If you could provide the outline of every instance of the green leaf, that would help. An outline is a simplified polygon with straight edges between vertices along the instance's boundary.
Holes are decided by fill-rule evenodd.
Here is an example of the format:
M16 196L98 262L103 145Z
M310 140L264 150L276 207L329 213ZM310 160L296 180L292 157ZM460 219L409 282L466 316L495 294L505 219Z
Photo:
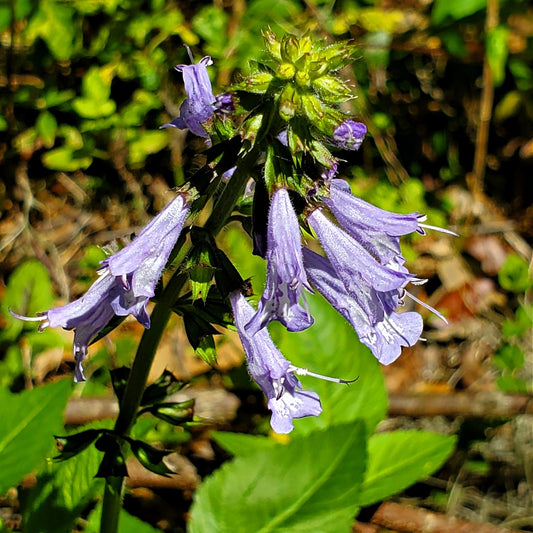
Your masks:
M46 43L50 51L56 59L63 60L69 60L75 49L75 40L78 33L78 28L73 19L74 9L64 4L57 3L52 0L41 0L39 3L39 8L37 12L30 20L25 32L27 38L31 43L36 37L41 37Z
M49 111L41 112L37 119L35 127L36 127L36 131L46 147L50 147L54 144L58 127L57 122L54 116Z
M160 530L154 528L149 524L129 514L125 510L121 509L118 528L118 533L160 533ZM100 533L101 505L99 505L90 515L86 528L84 529L84 533Z
M69 533L74 529L74 525L82 510L90 501L103 483L94 477L97 471L102 455L95 447L91 446L78 455L67 461L60 463L49 463L44 471L39 474L36 486L32 488L28 500L24 506L23 517L26 531L42 533ZM91 429L83 428L87 431L99 431L91 426Z
M469 16L486 7L487 0L435 0L431 15L431 19L434 25L440 25L445 19L449 17L455 20L459 20Z
M307 531L326 533L336 533L349 530L357 509L357 498L365 466L365 428L360 421L348 425L333 427L323 432L319 431L303 438L297 438L285 445L278 444L270 449L262 449L228 463L205 481L195 495L188 533L248 533L252 531L256 533L276 532L291 533Z
M498 280L503 289L519 293L527 290L533 286L533 282L530 277L528 263L517 254L511 253L507 257L498 274Z
M211 434L211 436L215 442L232 455L239 457L250 455L256 453L259 449L267 450L277 445L277 443L274 439L259 435L252 435L240 433L225 432L221 431L217 431Z
M494 354L493 361L497 367L503 370L508 370L512 371L517 370L523 367L525 362L525 357L520 347L516 345L505 344Z
M0 333L0 340L7 341L14 341L29 324L13 317L9 314L9 309L19 314L27 316L35 316L40 312L45 312L53 305L54 299L50 277L47 269L35 258L18 265L9 278L6 291L0 305L2 314L7 320L8 324Z
M79 116L90 119L94 119L104 117L111 115L115 112L116 106L115 102L111 100L104 101L102 102L88 98L78 97L72 103L73 108Z
M499 389L505 392L516 393L521 393L523 394L531 392L531 386L523 379L515 376L509 375L504 375L497 378L496 383Z
M387 398L382 374L378 363L368 348L362 345L352 327L319 295L311 295L308 299L310 311L315 320L313 326L304 331L296 333L289 333L277 323L272 324L273 338L281 351L293 364L319 374L346 379L360 378L356 382L348 385L329 382L306 376L300 378L304 388L317 392L321 399L323 411L318 417L309 417L298 420L295 425L297 433L308 433L317 429L361 419L365 420L369 434L384 417L387 409Z
M70 380L66 379L46 386L37 388L17 394L12 394L5 390L0 390L0 494L21 481L23 477L39 466L53 446L53 435L59 432L63 425L63 411L69 397L72 386Z
M505 78L505 69L508 56L508 44L509 28L503 25L498 25L489 32L486 39L486 52L488 61L492 75L493 82L496 87L500 86L503 82Z
M93 159L89 156L76 156L74 150L67 146L65 146L56 148L45 153L42 157L43 164L50 169L71 172L81 169L87 169L91 164Z
M168 133L164 131L143 131L139 133L138 138L129 144L129 152L128 159L130 164L138 166L144 164L147 156L159 152L167 146L169 140Z
M374 435L368 440L368 463L363 484L357 502L361 506L367 506L383 500L416 482L427 477L440 468L452 451L456 441L455 437L419 431L397 431L389 433L382 433Z

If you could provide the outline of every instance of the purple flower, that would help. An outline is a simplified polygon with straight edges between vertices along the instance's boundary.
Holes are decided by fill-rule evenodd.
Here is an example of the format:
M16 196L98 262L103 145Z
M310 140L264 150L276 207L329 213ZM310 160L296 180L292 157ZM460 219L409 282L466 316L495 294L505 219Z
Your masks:
M343 179L332 179L330 189L330 197L323 200L330 209L343 229L352 237L363 246L383 264L387 263L397 257L402 257L399 243L399 237L416 231L420 233L424 233L422 221L427 217L415 213L402 215L380 209L352 195L349 186Z
M402 288L410 281L416 278L405 269L399 268L397 264L385 265L380 263L357 241L327 218L320 209L316 209L308 217L308 221L318 237L338 277L344 285L348 294L353 295L360 293L366 293L365 303L371 301L373 291L378 292L396 291ZM377 308L368 304L364 309L372 321L382 318L376 314Z
M40 321L40 331L46 327L62 327L69 330L74 329L74 338L73 347L76 364L75 377L76 382L85 380L81 364L86 355L90 340L102 330L114 315L125 316L131 314L146 328L150 328L150 319L146 310L147 301L154 295L155 287L174 245L180 234L189 211L190 205L184 195L179 195L141 231L133 241L117 253L103 260L98 271L99 277L82 297L66 305L44 312L38 317L25 317L11 313L22 320Z
M273 320L279 320L290 331L301 331L312 325L313 320L308 311L299 304L299 299L304 287L311 290L306 277L303 265L301 239L298 220L291 203L289 195L286 189L279 189L273 194L269 214L267 237L267 278L265 288L259 303L257 312L246 326L248 334L255 334Z
M348 150L358 150L367 132L366 126L362 123L351 120L346 120L335 129L333 133L333 144L340 148Z
M176 66L176 70L182 72L187 97L182 104L180 108L180 115L170 123L163 125L163 127L175 127L181 129L188 129L197 136L207 138L208 134L203 127L202 123L209 119L215 113L215 105L216 99L213 94L210 80L207 71L207 66L212 64L211 57L205 56L198 63L190 65L181 64ZM228 104L226 98L225 105ZM220 104L223 105L224 101Z
M422 317L417 312L406 312L399 314L395 312L397 305L401 303L400 295L401 291L392 291L396 300L395 308L391 310L393 294L380 293L371 289L353 293L347 291L342 281L338 278L332 265L327 259L305 248L303 254L308 278L315 287L338 312L348 320L357 333L361 341L370 348L373 354L379 362L386 365L391 363L399 357L403 346L413 346L420 337L423 327ZM368 313L369 308L374 310Z
M276 433L290 433L294 427L292 419L319 415L322 411L319 397L315 392L302 390L302 386L295 374L299 371L306 374L305 370L292 366L275 346L267 330L263 329L253 335L247 332L245 326L252 318L255 312L240 291L233 291L229 296L233 311L234 319L248 362L248 370L251 376L262 389L268 399L268 408L272 411L271 426Z

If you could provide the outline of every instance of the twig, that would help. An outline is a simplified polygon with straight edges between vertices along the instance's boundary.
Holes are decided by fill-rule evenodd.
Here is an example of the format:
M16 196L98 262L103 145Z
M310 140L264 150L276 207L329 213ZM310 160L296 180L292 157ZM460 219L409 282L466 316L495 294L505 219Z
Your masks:
M389 398L390 403L389 416L434 416L438 415L449 416L480 417L507 417L520 414L533 414L533 397L526 395L507 395L497 391L490 392L437 394L391 394Z
M383 502L379 507L371 519L371 523L400 532L419 533L517 533L517 530L508 529L489 524L477 523L444 515L427 510L390 502Z
M480 122L477 131L473 171L467 178L467 182L474 197L476 199L483 195L483 185L485 173L488 144L489 131L494 97L494 87L492 74L487 55L485 52L483 67L483 86L480 105ZM497 26L499 17L499 0L488 0L487 5L487 11L485 27L485 32L487 36L493 28Z

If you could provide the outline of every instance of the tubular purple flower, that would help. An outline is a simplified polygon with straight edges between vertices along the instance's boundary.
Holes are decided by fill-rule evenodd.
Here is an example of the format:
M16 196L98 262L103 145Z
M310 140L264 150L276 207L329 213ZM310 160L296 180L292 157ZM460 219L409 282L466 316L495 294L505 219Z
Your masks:
M298 220L291 203L289 195L286 189L279 189L273 194L269 214L267 237L267 278L264 291L259 303L257 312L246 326L248 334L255 334L273 320L278 320L290 331L301 331L312 325L313 320L308 311L298 303L304 287L311 292L303 265L301 239Z
M323 248L338 276L345 286L348 293L353 294L361 291L363 287L381 292L397 290L415 278L404 269L394 268L381 264L359 243L347 233L333 223L322 213L321 209L315 209L308 217L308 221L320 240Z
M49 310L36 317L25 317L12 313L16 317L23 320L40 321L40 331L47 327L62 327L68 330L74 329L73 351L76 363L75 378L76 382L85 380L82 367L82 362L86 355L88 346L92 338L98 334L115 315L122 316L132 315L146 328L150 328L150 319L145 308L149 299L154 295L155 287L174 245L180 234L191 206L183 193L169 203L139 234L133 241L117 253L103 260L98 271L99 277L82 297L64 306Z
M387 365L396 360L401 353L402 346L412 346L419 340L423 327L423 322L421 316L415 312L396 313L385 305L380 295L374 291L349 294L341 280L335 274L335 270L327 259L304 247L303 252L304 262L308 277L312 284L326 299L354 328L362 342L369 347L380 363ZM367 313L367 307L375 307L374 313Z
M319 397L315 392L302 390L302 386L295 374L299 371L306 373L304 369L295 368L283 356L274 344L267 330L263 329L253 335L247 332L245 326L252 318L255 312L240 291L234 291L228 296L233 310L235 324L241 340L248 362L248 370L251 376L261 388L267 397L269 409L272 411L271 426L276 433L290 433L294 427L292 419L310 416L318 416L322 411Z
M362 143L367 132L366 126L362 123L351 120L346 120L335 129L333 133L333 144L338 147L347 150L358 150Z
M202 124L214 114L216 107L216 99L213 94L210 80L207 71L207 66L212 64L211 57L205 56L198 63L190 65L181 64L174 67L183 74L184 85L187 96L180 108L180 116L161 127L175 127L181 129L188 129L197 136L207 138L208 135ZM220 105L224 105L223 100Z

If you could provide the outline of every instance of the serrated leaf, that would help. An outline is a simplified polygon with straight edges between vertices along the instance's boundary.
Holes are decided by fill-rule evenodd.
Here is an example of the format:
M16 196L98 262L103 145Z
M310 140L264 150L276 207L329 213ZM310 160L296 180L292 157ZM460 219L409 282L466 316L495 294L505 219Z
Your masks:
M294 428L299 433L308 433L317 429L361 419L366 421L369 435L385 415L387 408L387 397L382 374L379 365L368 348L362 345L351 326L319 295L310 295L308 299L310 311L315 320L314 325L304 331L296 333L289 333L277 323L272 324L273 339L287 359L295 365L320 374L345 379L359 378L356 382L348 385L329 382L305 376L300 378L304 388L318 393L321 400L323 411L318 417L308 417L297 421Z
M452 451L456 441L455 437L419 431L398 431L389 433L382 433L374 435L368 440L368 456L365 477L357 501L360 506L367 506L380 501L402 490L417 481L425 478L440 468Z
M8 488L17 484L27 474L39 466L53 446L53 435L59 432L63 425L63 414L72 386L69 379L13 395L5 390L0 390L0 494L5 492Z
M334 427L322 432L318 431L305 437L295 439L286 445L279 444L269 449L264 449L226 464L205 481L195 495L188 533L250 533L282 532L291 533L307 531L326 533L336 533L349 530L357 509L357 497L365 466L365 431L363 422L356 422L348 425Z

